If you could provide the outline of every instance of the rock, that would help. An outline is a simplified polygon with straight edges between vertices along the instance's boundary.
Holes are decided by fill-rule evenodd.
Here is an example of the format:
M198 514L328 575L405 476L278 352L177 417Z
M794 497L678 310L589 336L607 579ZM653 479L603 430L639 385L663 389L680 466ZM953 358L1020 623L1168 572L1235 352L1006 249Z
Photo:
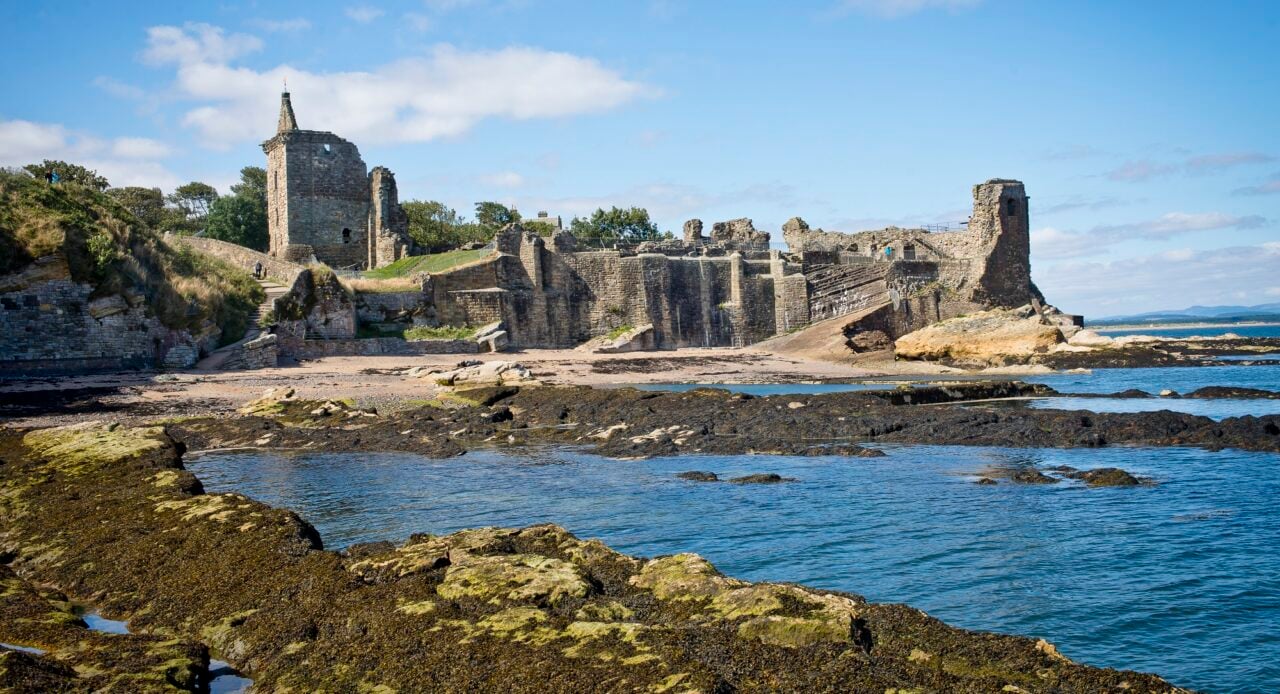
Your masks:
M975 481L975 484L984 485L994 485L998 484L995 480L988 477L982 477Z
M1019 468L1011 473L1008 478L1010 481L1022 484L1054 484L1060 482L1056 478L1046 475L1036 468L1030 466Z
M1142 485L1144 481L1121 469L1109 467L1071 473L1066 476L1084 481L1087 485L1093 487L1116 486L1135 486Z
M1067 344L1072 346L1096 348L1101 347L1108 347L1114 345L1114 339L1110 337L1101 335L1093 330L1079 330L1067 340Z
M1182 396L1188 398L1231 398L1254 399L1280 399L1280 391L1241 387L1207 386L1198 389Z
M785 478L775 473L757 473L753 474L729 479L729 482L735 484L772 484L797 481L793 478Z
M1178 397L1178 393L1176 391L1169 389L1162 389L1159 393L1159 397Z
M679 479L701 482L715 482L720 481L716 473L704 471L687 471L685 472L677 473L676 476Z
M518 363L509 361L488 361L479 363L465 362L454 370L429 376L439 385L452 386L463 384L532 384L535 380L531 372Z
M790 409L799 409L805 407L805 403L794 401L787 403L787 407Z
M622 353L638 351L651 351L657 348L656 338L652 324L645 324L632 328L611 340L607 338L589 350L598 353Z
M1024 317L1025 310L994 309L940 322L900 337L895 343L895 353L898 358L949 362L977 366L1002 366L1010 362L1023 363L1033 355L1046 353L1065 340L1058 326L1042 324L1036 317Z

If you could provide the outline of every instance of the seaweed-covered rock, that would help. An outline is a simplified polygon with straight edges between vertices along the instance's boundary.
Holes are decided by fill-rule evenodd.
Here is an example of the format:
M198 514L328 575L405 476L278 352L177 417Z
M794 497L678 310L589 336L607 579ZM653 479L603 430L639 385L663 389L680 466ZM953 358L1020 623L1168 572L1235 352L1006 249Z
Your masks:
M701 471L688 471L684 472L678 473L675 476L679 479L701 482L713 482L720 481L718 476L715 472Z

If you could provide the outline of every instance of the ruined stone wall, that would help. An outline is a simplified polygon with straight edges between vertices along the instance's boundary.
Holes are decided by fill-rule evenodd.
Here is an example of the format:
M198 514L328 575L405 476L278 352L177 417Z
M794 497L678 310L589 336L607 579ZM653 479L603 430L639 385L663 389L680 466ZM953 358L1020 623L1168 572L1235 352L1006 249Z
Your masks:
M171 244L181 244L203 253L216 257L244 270L251 273L256 263L261 263L266 277L286 287L292 287L299 275L306 271L306 266L291 262L235 244L210 238L178 235L165 233L165 241Z
M268 220L271 243L270 254L281 258L295 258L300 254L289 251L290 246L307 245L318 260L334 267L364 266L368 258L367 230L371 203L370 185L367 168L355 145L331 133L315 131L295 130L280 133L262 145L268 156Z
M161 366L177 368L192 366L199 356L202 345L186 331L170 330L149 314L141 293L92 297L92 286L73 281L65 258L59 254L39 259L18 273L0 276L0 373L67 372L112 369L135 369ZM213 334L206 343L217 340Z
M357 330L357 323L354 299L333 273L328 271L320 272L310 271L303 277L311 277L311 284L304 291L306 314L306 334L308 339L346 339L355 337Z
M408 233L408 216L398 203L398 193L393 173L384 167L378 166L369 173L369 188L372 194L369 216L367 268L376 268L398 260L408 255L411 243Z

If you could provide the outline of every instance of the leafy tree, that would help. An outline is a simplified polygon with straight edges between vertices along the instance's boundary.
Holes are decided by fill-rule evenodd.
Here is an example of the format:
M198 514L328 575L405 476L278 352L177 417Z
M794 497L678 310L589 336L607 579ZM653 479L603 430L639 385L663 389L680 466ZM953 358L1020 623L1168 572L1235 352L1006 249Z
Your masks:
M231 186L232 195L244 196L260 200L265 210L267 202L267 172L263 167L247 166L241 169L241 181Z
M122 206L128 210L145 225L154 230L163 230L169 222L173 221L175 217L175 210L166 207L165 196L159 188L150 188L133 186L118 188L109 188L105 193L118 201Z
M104 190L110 186L107 179L96 172L80 165L70 163L60 160L51 160L45 159L41 164L29 164L23 168L37 178L43 180L47 171L53 171L58 174L60 182L76 183L100 191Z
M425 252L438 252L452 249L469 242L478 241L484 242L492 237L492 232L488 231L477 224L468 222L453 209L438 201L406 201L401 204L409 219L408 231L411 237Z
M205 183L194 181L178 187L167 198L170 203L174 205L182 212L186 219L196 222L202 221L208 213L213 203L219 196L215 188Z
M549 237L553 235L555 231L555 227L548 222L532 220L522 222L523 227L528 230L533 231L543 237Z
M207 237L225 241L261 251L267 250L268 244L267 220L264 207L251 197L239 195L231 195L214 200L205 219L205 233Z
M627 243L634 243L662 238L657 226L652 222L646 209L637 207L626 209L613 207L609 210L597 209L588 219L574 217L569 228L577 238L615 240Z
M476 223L488 231L490 235L508 224L518 222L522 219L517 211L496 202L480 202L475 204L476 214Z

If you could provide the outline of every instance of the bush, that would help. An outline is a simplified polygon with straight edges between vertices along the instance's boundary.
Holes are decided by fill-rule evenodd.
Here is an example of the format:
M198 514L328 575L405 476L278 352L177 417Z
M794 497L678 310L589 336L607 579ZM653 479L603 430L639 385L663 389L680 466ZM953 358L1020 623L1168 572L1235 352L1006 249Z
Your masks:
M17 271L37 258L61 252L66 258L73 280L92 286L92 299L121 293L127 290L141 291L152 313L168 328L198 330L207 319L223 329L223 341L234 341L244 334L247 314L265 298L262 290L247 272L184 247L173 248L114 198L91 187L71 182L49 187L42 178L0 172L0 273Z
M432 327L419 326L404 330L404 338L409 341L432 340L461 340L473 338L479 327L467 326L444 326Z

